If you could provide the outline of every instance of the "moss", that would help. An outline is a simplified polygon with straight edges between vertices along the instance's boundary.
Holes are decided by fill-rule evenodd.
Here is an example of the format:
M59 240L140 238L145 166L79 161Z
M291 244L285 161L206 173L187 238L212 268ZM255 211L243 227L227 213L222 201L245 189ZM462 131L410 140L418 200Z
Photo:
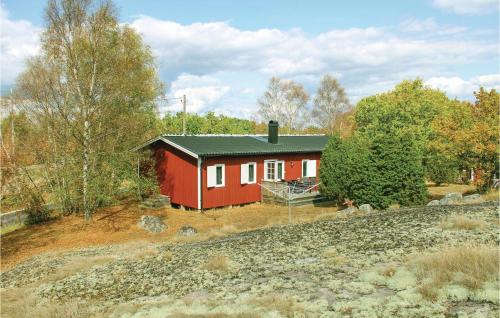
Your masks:
M453 285L449 285L444 288L443 289L443 293L445 297L453 301L459 302L460 301L466 301L469 296L469 290L463 286L452 284Z
M373 293L375 289L373 285L369 283L363 282L351 282L344 285L348 290L358 294L365 295Z
M373 271L368 271L370 272L363 272L359 277L360 280L371 284L378 285L385 285L386 281L386 277L385 277L377 272Z
M500 298L499 283L498 281L496 282L488 282L483 285L483 287L477 290L472 293L470 298L477 301L482 302L489 302L498 305L500 304Z
M402 290L413 287L415 286L417 281L415 275L411 272L406 269L407 268L402 267L402 268L397 269L393 276L387 279L387 287L388 287L395 290Z

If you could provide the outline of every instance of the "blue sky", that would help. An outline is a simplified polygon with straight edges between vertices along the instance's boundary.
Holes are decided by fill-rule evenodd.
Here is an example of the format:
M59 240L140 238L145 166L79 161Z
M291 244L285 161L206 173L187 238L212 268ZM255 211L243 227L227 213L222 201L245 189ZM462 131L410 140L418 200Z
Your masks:
M481 85L490 88L500 88L499 61L499 17L497 0L346 1L115 1L121 22L129 24L143 35L145 42L150 45L156 57L160 76L167 86L167 96L188 95L188 110L202 113L210 111L241 117L252 117L256 110L256 101L263 93L271 76L277 76L301 82L312 96L322 76L327 73L337 76L353 103L366 96L387 90L403 79L421 77L429 85L443 90L451 97L471 99L473 91ZM2 89L10 87L23 67L24 60L38 52L38 36L43 28L43 12L46 1L3 0L0 15L2 28L0 32L2 77ZM180 104L162 105L162 111L179 109Z

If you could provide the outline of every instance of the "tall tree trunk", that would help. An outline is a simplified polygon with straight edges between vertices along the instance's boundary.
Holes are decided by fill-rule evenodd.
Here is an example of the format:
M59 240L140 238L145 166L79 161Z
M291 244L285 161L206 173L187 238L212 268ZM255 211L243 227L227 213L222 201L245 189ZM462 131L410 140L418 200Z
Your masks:
M87 118L85 118L84 126L83 155L83 186L82 184L83 190L83 204L84 216L86 221L90 221L92 217L92 213L91 209L89 205L88 191L89 175L89 150L90 128L89 122Z

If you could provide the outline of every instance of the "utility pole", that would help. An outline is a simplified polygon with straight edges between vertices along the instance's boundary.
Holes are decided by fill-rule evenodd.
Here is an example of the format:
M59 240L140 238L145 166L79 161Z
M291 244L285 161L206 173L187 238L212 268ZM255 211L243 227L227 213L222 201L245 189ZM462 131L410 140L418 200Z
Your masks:
M9 102L10 106L11 124L11 150L12 158L14 158L15 154L15 146L14 141L15 143L15 139L14 132L15 134L14 123L14 104L12 98L12 87L10 90Z
M182 98L183 108L183 134L185 137L186 133L186 95L184 94Z

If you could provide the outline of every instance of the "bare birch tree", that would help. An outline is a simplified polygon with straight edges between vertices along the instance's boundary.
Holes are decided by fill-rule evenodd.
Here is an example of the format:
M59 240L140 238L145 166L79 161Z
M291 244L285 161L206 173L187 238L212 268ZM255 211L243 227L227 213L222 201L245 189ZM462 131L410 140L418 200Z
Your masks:
M29 61L25 72L20 76L17 87L18 96L31 102L25 105L25 110L39 127L44 127L43 132L49 145L42 154L52 181L57 185L60 203L70 209L82 210L86 220L90 220L92 213L105 199L106 195L116 187L119 181L117 167L122 166L129 156L126 151L145 137L151 119L155 114L154 100L161 92L162 87L157 78L152 55L141 39L131 28L119 25L111 2L97 2L90 0L50 0L46 12L46 28L41 39L41 54Z
M335 78L329 75L325 75L322 79L320 85L314 98L314 104L312 112L312 116L316 123L322 128L326 130L328 134L332 134L335 129L336 118L342 113L348 111L351 107L348 97L346 95L344 90Z
M277 77L271 77L267 90L257 103L259 107L258 113L260 118L265 121L276 120L285 126L289 133L294 129L301 129L306 119L305 116L307 110L306 105L309 99L309 96L302 86L294 81L281 79Z

